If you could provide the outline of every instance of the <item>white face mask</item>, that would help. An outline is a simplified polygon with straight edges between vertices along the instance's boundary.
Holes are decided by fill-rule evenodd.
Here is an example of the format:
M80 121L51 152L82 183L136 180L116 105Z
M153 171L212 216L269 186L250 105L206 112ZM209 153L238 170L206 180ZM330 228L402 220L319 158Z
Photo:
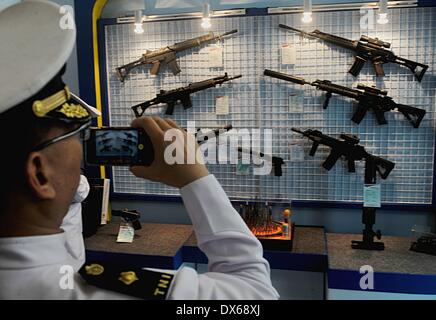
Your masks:
M88 196L90 189L90 187L87 179L85 176L81 175L79 185L72 201L74 203L79 203L86 199L87 195Z

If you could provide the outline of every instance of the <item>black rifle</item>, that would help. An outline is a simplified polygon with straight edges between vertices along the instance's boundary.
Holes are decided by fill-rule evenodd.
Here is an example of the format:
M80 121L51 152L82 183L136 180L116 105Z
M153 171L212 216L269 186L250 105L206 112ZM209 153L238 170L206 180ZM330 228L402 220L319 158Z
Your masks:
M142 228L141 224L139 220L140 218L140 214L138 211L134 210L122 209L124 210L112 210L112 215L122 217L124 221L131 223L132 223L133 229L138 230Z
M390 62L404 66L410 69L417 79L420 82L429 66L397 56L390 50L390 43L381 40L377 38L373 38L363 35L361 36L360 40L351 40L319 31L320 30L315 30L312 32L305 32L301 30L281 24L278 27L296 32L303 36L320 39L326 42L354 51L356 54L354 63L348 72L354 76L358 76L366 61L371 61L374 67L377 76L384 76L383 64Z
M315 87L319 90L327 92L323 107L325 110L333 93L351 98L358 101L358 107L351 120L358 124L362 121L368 110L372 109L379 125L387 124L384 114L389 111L397 110L405 116L413 126L414 128L418 128L426 112L425 110L397 103L390 97L388 96L386 91L378 89L374 87L358 84L356 89L346 87L335 84L327 80L317 80L313 82L308 82L302 78L289 75L282 73L269 70L265 70L264 75L302 85L307 84Z
M226 72L225 75L210 79L190 84L188 86L175 89L171 90L162 90L158 93L154 99L141 103L132 107L136 117L142 116L146 109L151 106L163 103L167 104L168 108L166 110L165 115L173 115L175 105L179 100L185 109L192 108L192 103L190 95L196 92L201 91L232 80L243 77L242 75L238 75L234 77L228 77ZM142 112L137 111L141 109Z
M161 63L166 63L174 75L176 75L181 71L176 60L176 53L198 46L199 46L203 43L213 41L218 39L220 40L224 37L238 32L238 30L233 30L220 35L216 35L212 32L210 32L206 35L201 36L191 39L189 39L179 43L159 49L153 50L147 50L140 59L120 67L116 68L117 75L120 81L123 82L131 70L139 66L147 64L152 64L153 66L150 72L153 75L159 74Z
M313 156L320 144L325 145L331 148L331 152L323 164L323 166L326 170L330 170L335 164L338 159L342 156L348 161L348 172L355 172L355 161L361 160L365 160L365 185L374 185L376 182L377 171L382 179L386 179L395 166L393 162L370 154L365 150L363 146L358 145L359 141L358 137L351 135L341 134L341 140L328 136L317 130L310 130L302 131L292 127L293 131L301 134L313 141L313 144L309 154ZM353 240L351 245L353 249L377 250L384 250L384 244L381 242L375 242L374 237L381 240L381 234L380 230L374 231L373 228L376 218L376 208L372 207L363 207L362 222L365 226L362 233L363 237L362 241Z
M348 172L355 172L355 161L363 160L367 161L371 160L376 165L375 169L380 175L382 179L386 179L394 167L396 165L392 162L375 156L368 153L363 146L359 145L359 138L353 135L343 133L340 137L342 140L337 139L323 134L321 131L308 129L307 131L302 131L296 128L292 128L292 131L299 133L313 141L313 144L309 154L310 156L314 156L319 145L325 145L331 148L331 152L325 161L322 166L327 170L331 170L331 169L342 155L348 162Z

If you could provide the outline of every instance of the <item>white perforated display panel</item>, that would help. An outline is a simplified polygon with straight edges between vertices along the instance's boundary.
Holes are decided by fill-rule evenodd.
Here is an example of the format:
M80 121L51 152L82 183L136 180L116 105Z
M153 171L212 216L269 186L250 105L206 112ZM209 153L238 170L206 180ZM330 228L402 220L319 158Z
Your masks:
M152 50L205 34L198 20L165 21L144 23L145 33L141 35L135 34L132 25L121 24L105 26L108 111L111 126L127 126L134 117L131 106L153 98L160 89L172 89L227 73L231 76L242 74L243 78L192 95L193 108L186 110L177 105L173 117L184 128L188 121L195 121L197 128L215 128L230 124L235 128L259 129L272 129L272 153L285 159L282 177L236 174L236 164L213 164L208 166L221 183L229 196L235 199L255 199L330 201L362 202L363 186L363 162L356 163L357 173L348 173L345 161L340 160L329 173L320 166L328 154L328 149L321 146L313 159L308 155L311 145L308 140L292 132L291 127L320 130L325 134L337 137L343 132L355 134L360 137L361 143L369 152L395 162L396 166L387 180L382 181L382 202L398 204L431 204L435 135L435 77L436 8L390 9L390 22L385 25L374 24L374 29L360 29L360 11L347 11L314 13L312 25L302 27L301 14L289 14L219 18L213 20L213 31L217 33L238 29L237 33L217 44L223 47L223 68L209 68L207 50L218 43L211 43L178 54L178 62L182 71L175 77L165 65L157 76L150 76L150 66L142 66L133 70L122 84L115 75L115 68L138 59L147 49ZM356 102L334 94L327 109L321 109L325 93L310 86L302 86L263 76L264 68L306 78L309 82L319 79L350 87L363 83L386 89L396 102L424 109L427 113L419 128L415 130L402 115L395 112L386 113L387 125L379 126L370 111L358 126L350 120L356 108ZM377 78L371 65L367 63L357 79L347 73L353 62L353 52L320 41L302 38L296 34L278 28L279 23L310 31L316 29L350 39L359 39L361 35L376 37L391 43L392 50L399 56L429 65L429 69L420 83L408 69L394 64L385 64L385 77ZM114 193L169 196L179 194L177 189L135 178L127 168L112 168ZM281 46L287 42L295 52L295 65L282 65ZM216 115L214 102L218 96L228 96L230 106L228 115ZM165 107L147 109L146 114L164 115ZM297 151L302 145L304 157Z

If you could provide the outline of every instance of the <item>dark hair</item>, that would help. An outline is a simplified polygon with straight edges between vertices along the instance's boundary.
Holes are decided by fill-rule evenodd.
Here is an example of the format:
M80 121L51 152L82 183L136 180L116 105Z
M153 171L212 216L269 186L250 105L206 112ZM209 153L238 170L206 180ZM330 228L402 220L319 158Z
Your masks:
M0 115L0 150L2 150L0 157L0 213L4 208L7 203L8 203L12 188L25 188L24 182L25 164L28 156L34 147L47 139L48 133L54 128L61 128L67 130L71 129L72 125L54 119L38 118L33 114L32 107L34 101L43 99L63 89L65 85L62 81L61 77L64 71L64 68L54 79L35 95L23 102Z

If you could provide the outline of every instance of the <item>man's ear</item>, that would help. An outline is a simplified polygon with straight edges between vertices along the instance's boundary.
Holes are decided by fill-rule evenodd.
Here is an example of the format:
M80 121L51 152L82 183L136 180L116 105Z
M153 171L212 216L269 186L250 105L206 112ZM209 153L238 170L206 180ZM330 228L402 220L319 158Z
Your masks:
M29 156L26 163L26 175L27 183L30 189L34 194L34 195L42 200L49 200L54 199L56 195L56 191L53 185L51 177L53 168L51 167L47 158L42 153L38 152L32 152Z

